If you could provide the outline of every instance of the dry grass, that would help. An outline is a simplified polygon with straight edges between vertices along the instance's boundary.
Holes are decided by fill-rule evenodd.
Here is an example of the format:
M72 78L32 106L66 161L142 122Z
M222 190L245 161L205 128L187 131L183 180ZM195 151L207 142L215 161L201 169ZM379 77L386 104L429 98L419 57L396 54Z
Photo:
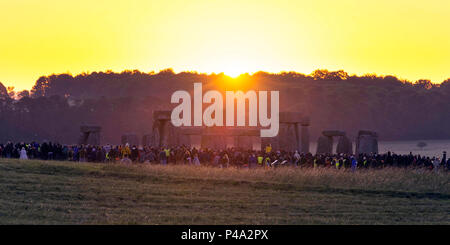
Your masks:
M104 164L10 160L0 159L0 224L7 224L274 224L450 224L450 195L449 174L409 169L388 169L351 172L342 170L328 169L279 168L275 169L222 169L206 167L182 166L139 165L125 166L117 164Z

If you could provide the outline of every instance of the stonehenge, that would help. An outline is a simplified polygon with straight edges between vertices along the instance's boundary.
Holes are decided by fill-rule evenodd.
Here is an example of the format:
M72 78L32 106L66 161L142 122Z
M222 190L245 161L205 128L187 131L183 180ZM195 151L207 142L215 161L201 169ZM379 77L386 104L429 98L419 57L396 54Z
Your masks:
M261 127L218 127L194 126L188 127L184 126L176 127L171 123L171 111L153 111L153 124L151 133L143 135L141 146L168 147L182 145L200 148L221 149L235 147L246 149L262 150L270 143L273 150L297 151L301 153L310 153L310 146L309 133L310 119L297 112L279 112L279 134L275 137L260 137L260 131ZM318 139L316 154L333 154L333 140L337 138L336 154L353 154L353 144L344 131L334 130L324 130ZM360 130L356 139L356 145L355 154L368 153L378 153L378 136L376 132L364 130ZM85 135L92 135L94 141L99 142L100 127L85 127L82 132L86 131ZM128 143L131 145L139 145L137 136L133 134L122 135L122 144Z
M175 144L177 136L175 133L175 127L170 123L171 117L171 111L154 111L153 116L152 141L154 146L159 147L166 147Z
M338 141L336 153L339 154L343 153L344 154L351 155L353 152L353 146L352 142L349 138L344 135L345 136L340 137Z
M364 130L360 130L357 137L356 142L356 154L367 154L378 153L378 135L376 132Z
M280 128L278 136L271 140L269 140L274 150L281 149L292 151L298 150L296 151L300 152L305 153L309 152L309 133L308 128L310 124L309 118L305 117L300 113L296 112L279 112L279 120Z
M353 146L351 140L346 136L345 132L333 130L322 131L322 136L319 137L318 142L316 154L331 154L333 149L333 137L340 137L337 146L336 153L351 154L353 153ZM378 136L376 132L364 130L360 130L356 139L356 145L355 154L369 154L378 153Z
M79 140L79 144L85 144L96 145L100 145L100 137L101 127L99 126L91 126L83 125L85 126L81 126L80 129L81 134Z
M346 133L342 131L332 130L327 130L322 132L322 136L320 136L318 140L317 149L316 153L319 154L329 154L333 153L333 137L339 137L336 153L339 154L343 153L344 154L353 154L352 143L350 140L346 135Z
M332 137L322 136L318 137L317 146L316 154L331 154L333 149L333 141Z
M170 121L171 111L155 111L153 114L153 126L151 139L152 145L156 147L178 145L189 145L197 148L202 147L217 149L231 147L237 147L245 149L251 149L260 150L264 145L271 144L274 150L283 149L302 152L309 152L309 134L308 130L309 124L309 119L296 112L280 112L280 130L277 137L269 138L260 138L260 127L207 127L203 126L193 127L174 127Z

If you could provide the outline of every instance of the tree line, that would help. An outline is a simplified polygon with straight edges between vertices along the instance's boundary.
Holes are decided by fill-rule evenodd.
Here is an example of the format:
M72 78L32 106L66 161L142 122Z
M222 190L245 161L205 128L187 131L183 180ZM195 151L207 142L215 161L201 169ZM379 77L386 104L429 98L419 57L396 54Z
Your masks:
M435 84L428 80L424 79L413 82L401 80L394 76L379 76L373 73L361 76L350 75L343 71L317 70L308 75L295 72L244 74L234 79L224 74L207 74L192 72L175 73L170 68L159 72L144 73L136 70L117 73L113 71L85 73L74 76L70 74L56 74L40 77L30 91L25 90L17 92L11 87L7 88L0 83L0 141L41 141L46 140L64 143L76 143L79 136L79 127L84 124L94 124L102 127L102 143L119 143L122 134L134 133L139 136L152 132L152 110L171 109L170 96L176 90L192 91L194 82L202 82L205 90L210 89L223 90L280 90L280 111L299 111L310 117L311 121L310 132L313 140L317 139L321 131L333 129L346 131L350 137L355 137L359 129L378 131L381 139L392 140L425 139L450 139L450 78L439 84Z

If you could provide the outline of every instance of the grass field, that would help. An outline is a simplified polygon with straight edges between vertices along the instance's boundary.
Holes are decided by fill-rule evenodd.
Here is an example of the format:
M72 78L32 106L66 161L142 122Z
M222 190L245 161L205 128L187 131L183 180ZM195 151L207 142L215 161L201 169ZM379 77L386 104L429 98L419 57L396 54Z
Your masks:
M332 169L316 169L282 168L267 170L222 169L206 167L143 165L126 166L115 164L74 163L66 162L0 159L0 224L450 224L450 193L449 174L409 169L391 169L351 172Z

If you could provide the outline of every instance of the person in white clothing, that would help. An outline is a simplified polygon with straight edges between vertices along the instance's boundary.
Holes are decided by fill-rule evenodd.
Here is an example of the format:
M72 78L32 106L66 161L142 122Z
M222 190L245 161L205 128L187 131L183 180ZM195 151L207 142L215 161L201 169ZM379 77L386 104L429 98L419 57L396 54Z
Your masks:
M27 153L24 147L23 146L20 152L20 159L28 159L27 154Z
M295 166L298 166L300 163L301 157L297 150L296 149L294 156L295 164L294 162Z
M439 171L440 163L440 159L438 158L434 158L432 162L434 171L437 172Z

